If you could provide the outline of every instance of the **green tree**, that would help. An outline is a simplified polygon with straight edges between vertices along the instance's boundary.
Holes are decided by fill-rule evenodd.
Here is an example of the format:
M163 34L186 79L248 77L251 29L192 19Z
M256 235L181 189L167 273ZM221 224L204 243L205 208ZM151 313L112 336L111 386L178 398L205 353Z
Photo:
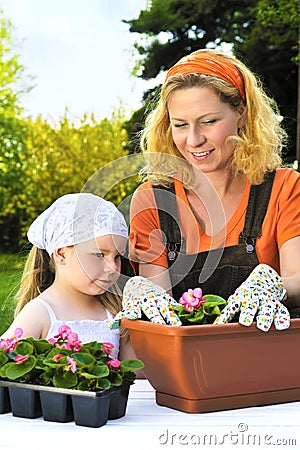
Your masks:
M41 212L60 196L69 193L82 191L90 178L101 168L115 160L127 155L127 134L123 124L125 120L121 112L115 112L111 118L97 121L93 115L83 117L80 124L75 126L67 114L54 125L40 117L34 120L30 118L20 120L19 124L23 123L26 130L19 142L18 160L14 154L12 159L3 163L3 170L10 173L6 194L2 193L1 200L2 204L0 230L1 234L6 239L2 243L2 249L18 250L26 241L26 233L30 224L37 216ZM108 199L118 205L127 194L136 185L136 180L131 182L125 181L104 194ZM15 167L16 176L12 177L12 166ZM97 194L98 186L92 186L93 192ZM115 175L107 171L107 177ZM98 179L97 182L102 184L104 180ZM10 231L12 226L14 233Z
M126 21L130 26L130 32L139 33L140 37L135 44L138 55L135 73L143 79L155 78L159 73L167 69L181 57L199 48L215 47L225 43L232 44L234 52L240 56L261 78L280 106L281 112L285 119L285 125L291 137L289 155L295 155L297 103L297 67L299 20L300 5L298 0L250 0L238 3L234 0L152 0L146 10L141 11L137 19ZM134 124L128 123L128 130L131 134L134 130ZM135 115L142 119L144 110ZM148 97L145 96L145 105Z
M3 11L0 9L0 169L1 173L0 196L0 227L2 239L1 248L10 247L10 242L14 242L18 233L17 219L15 215L16 211L14 207L8 208L7 206L10 202L11 197L20 193L25 189L20 174L20 168L22 164L23 152L23 144L27 131L26 126L21 119L22 109L20 105L21 95L29 89L29 82L30 78L26 76L23 66L19 62L19 56L15 50L15 44L12 38L13 28L11 22L6 19L3 15Z
M12 38L13 27L0 10L0 165L1 174L0 195L0 230L1 236L0 251L17 252L23 244L27 243L26 233L30 224L36 216L60 196L72 192L79 192L86 189L86 185L93 175L111 162L128 154L128 136L124 127L125 117L121 107L114 112L110 118L98 120L92 115L84 115L76 126L71 119L68 111L54 125L41 117L35 119L24 117L20 97L30 89L29 83L30 77L26 75L23 67L19 62L19 56ZM126 179L126 169L123 173L117 176L118 184L108 183L111 188L104 192L106 197L117 205L136 187L137 179ZM106 180L94 177L94 181L101 185L115 175L106 170ZM90 185L96 194L99 187Z

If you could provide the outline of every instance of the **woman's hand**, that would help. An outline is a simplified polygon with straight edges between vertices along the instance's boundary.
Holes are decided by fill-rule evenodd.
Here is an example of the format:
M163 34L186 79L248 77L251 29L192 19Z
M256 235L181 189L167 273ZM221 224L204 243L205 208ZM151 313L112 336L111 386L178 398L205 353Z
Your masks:
M159 324L177 325L181 325L181 321L169 306L173 304L179 305L164 289L145 278L140 276L136 276L129 279L125 285L123 295L123 302L122 300L123 309L118 313L110 324L110 328L115 328L119 327L119 323L122 318L135 319L141 319L143 313L151 322Z
M260 264L253 270L249 276L234 293L228 300L228 304L222 311L220 316L215 320L214 324L227 323L239 312L239 323L245 326L250 326L253 322L256 315L256 323L258 328L263 331L268 331L273 323L277 330L283 330L288 328L290 324L290 316L286 307L281 303L286 297L286 291L283 285L282 280L275 270L269 266L264 264Z

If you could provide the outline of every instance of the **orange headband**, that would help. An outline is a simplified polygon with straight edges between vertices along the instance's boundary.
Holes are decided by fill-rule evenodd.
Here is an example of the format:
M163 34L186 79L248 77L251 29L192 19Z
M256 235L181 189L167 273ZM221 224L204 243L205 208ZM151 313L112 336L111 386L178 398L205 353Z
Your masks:
M214 76L223 80L235 86L239 91L243 99L245 99L245 90L242 76L239 70L231 63L225 59L217 55L204 52L195 52L177 63L169 69L166 76L166 80L172 76L179 74L186 74L195 73Z

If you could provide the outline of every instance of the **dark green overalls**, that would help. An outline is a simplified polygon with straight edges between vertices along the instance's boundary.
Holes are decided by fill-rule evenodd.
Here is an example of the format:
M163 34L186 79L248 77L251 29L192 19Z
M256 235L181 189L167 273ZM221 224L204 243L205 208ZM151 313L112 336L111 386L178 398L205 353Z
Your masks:
M256 239L260 237L262 225L268 206L274 180L275 172L268 174L261 185L251 186L244 227L239 237L239 241L237 245L194 254L185 254L185 241L180 232L176 197L173 183L169 189L161 186L153 186L160 220L160 225L164 235L163 242L167 247L167 251L170 275L173 288L173 296L177 301L182 294L190 288L201 287L204 294L212 294L219 295L226 299L235 291L259 263L255 248Z

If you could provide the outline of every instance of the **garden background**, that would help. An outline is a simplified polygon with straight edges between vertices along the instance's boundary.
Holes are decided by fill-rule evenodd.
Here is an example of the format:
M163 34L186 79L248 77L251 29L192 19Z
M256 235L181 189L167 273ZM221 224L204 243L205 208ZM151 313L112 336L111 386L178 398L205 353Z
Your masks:
M13 25L7 18L4 9L0 10L0 168L1 174L0 197L0 334L12 319L14 307L13 298L18 286L24 262L30 247L26 239L26 232L31 221L58 197L64 194L84 190L96 172L117 160L139 152L138 138L150 100L155 96L165 70L183 55L199 48L221 46L241 57L262 79L269 92L279 104L283 124L288 132L290 140L284 154L284 161L297 169L300 162L299 135L299 27L300 5L298 0L254 0L237 2L233 0L149 0L137 19L124 21L128 26L128 33L134 33L137 37L132 50L135 60L132 76L153 81L154 87L145 91L142 100L142 107L128 116L120 102L110 116L99 120L92 114L87 113L74 123L72 113L67 108L64 115L51 122L41 116L35 118L25 115L21 100L32 88L32 79L20 62L20 51L13 40ZM118 174L119 183L106 180L111 186L104 197L118 205L129 205L125 202L140 181L136 175L128 176L125 171Z

